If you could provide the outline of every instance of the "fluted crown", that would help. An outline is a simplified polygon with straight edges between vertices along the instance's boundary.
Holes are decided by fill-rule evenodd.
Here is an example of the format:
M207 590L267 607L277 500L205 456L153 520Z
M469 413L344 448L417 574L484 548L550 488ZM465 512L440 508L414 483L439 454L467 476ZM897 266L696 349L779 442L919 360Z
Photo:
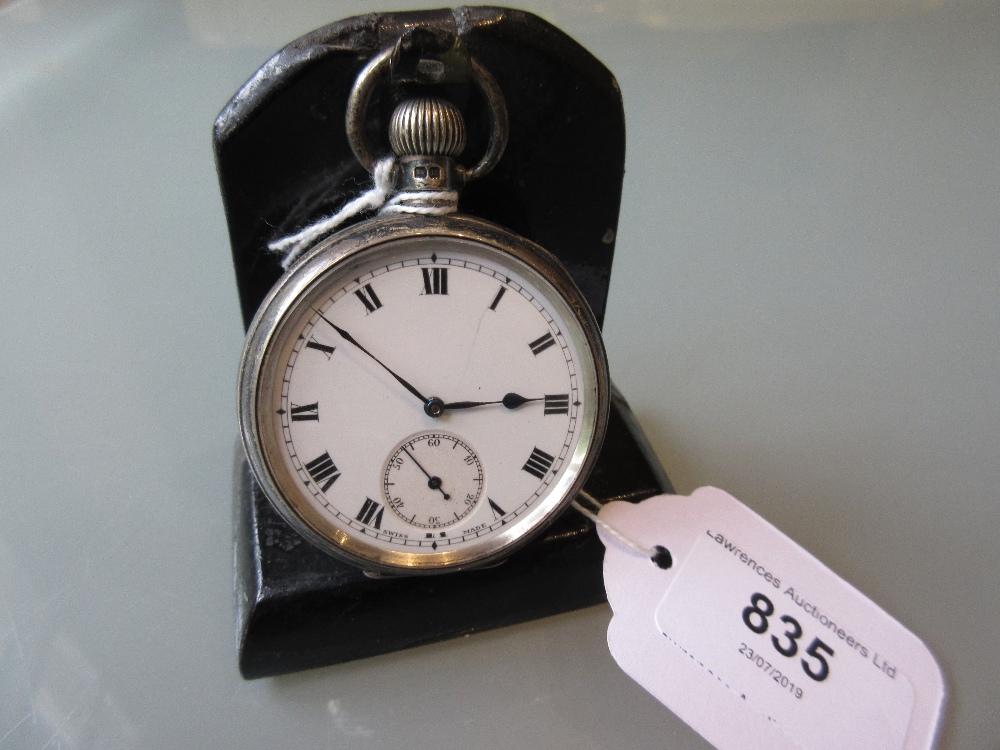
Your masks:
M465 149L466 133L464 121L458 109L448 101L429 97L421 97L404 101L397 106L391 118L389 129L389 143L397 156L457 156Z

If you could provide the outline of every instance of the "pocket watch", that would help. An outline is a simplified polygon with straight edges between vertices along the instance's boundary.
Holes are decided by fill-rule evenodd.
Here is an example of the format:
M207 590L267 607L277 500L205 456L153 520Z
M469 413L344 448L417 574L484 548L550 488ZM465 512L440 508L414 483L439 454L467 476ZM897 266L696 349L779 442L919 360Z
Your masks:
M388 135L394 154L395 208L319 239L293 263L264 300L249 328L239 376L240 427L250 467L266 496L287 522L309 541L375 575L436 573L493 565L540 533L572 500L585 481L601 447L610 407L607 359L594 315L566 269L544 248L494 223L447 211L462 185L487 173L502 155L507 125L502 95L489 73L473 59L473 78L491 109L491 136L487 154L469 170L456 162L466 143L460 111L445 100L423 97L403 101L392 116ZM373 173L377 167L364 139L364 119L370 95L392 52L388 50L375 57L359 75L347 107L347 133L358 159Z

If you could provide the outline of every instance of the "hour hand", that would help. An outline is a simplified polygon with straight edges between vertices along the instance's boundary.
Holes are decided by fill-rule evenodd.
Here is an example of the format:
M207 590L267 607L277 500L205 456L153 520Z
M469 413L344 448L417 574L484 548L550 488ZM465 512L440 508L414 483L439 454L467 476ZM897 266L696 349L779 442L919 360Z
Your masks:
M543 400L544 397L532 398L528 398L524 397L519 394L511 392L506 394L501 400L495 401L462 401L443 404L443 410L452 410L465 409L489 405L501 404L506 408L512 410L517 408L526 403Z
M336 325L317 310L314 310L318 316L330 326L345 340L373 359L377 363L382 367L405 388L420 400L425 406L430 400L421 394L417 389L406 380L397 374L355 339L350 333Z

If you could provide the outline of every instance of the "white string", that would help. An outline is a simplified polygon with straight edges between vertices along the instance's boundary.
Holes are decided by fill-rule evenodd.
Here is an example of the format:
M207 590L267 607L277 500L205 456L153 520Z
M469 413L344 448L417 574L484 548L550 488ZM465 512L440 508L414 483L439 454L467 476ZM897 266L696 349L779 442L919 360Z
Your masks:
M459 194L458 191L401 191L387 201L379 212L383 214L401 214L406 213L432 215L446 215L456 211Z
M297 233L269 243L268 248L273 252L285 255L281 264L285 271L317 240L332 231L349 219L367 210L382 208L380 213L399 214L445 215L457 211L458 191L402 191L394 194L396 160L392 157L386 157L377 162L373 171L373 187L344 205L333 215L309 225Z
M282 262L282 267L286 270L316 239L334 229L348 219L366 210L377 208L384 204L393 188L393 173L395 162L391 157L378 161L373 172L374 183L373 188L347 203L335 214L312 224L297 233L272 242L267 246L273 252L286 254Z
M590 519L627 548L645 557L652 559L659 553L657 549L644 547L616 529L606 522L598 517L598 515L579 503L578 499L573 499L572 504L574 508ZM578 496L598 508L604 507L601 503L588 493L582 490L578 492Z

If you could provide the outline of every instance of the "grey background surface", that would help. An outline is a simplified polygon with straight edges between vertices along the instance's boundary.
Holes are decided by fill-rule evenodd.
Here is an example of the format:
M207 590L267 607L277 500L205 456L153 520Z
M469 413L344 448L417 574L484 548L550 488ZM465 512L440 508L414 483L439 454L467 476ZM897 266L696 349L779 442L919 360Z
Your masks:
M211 121L238 86L281 45L325 22L373 9L362 2L72 2L0 1L0 448L0 749L250 747L699 748L707 745L617 669L604 644L610 609L601 607L448 643L278 679L243 683L235 667L229 474L236 441L235 378L242 333L210 143ZM996 635L1000 609L1000 460L1000 295L1000 10L995 3L634 0L620 5L564 0L525 4L574 36L616 72L624 94L629 134L625 195L605 333L615 380L630 401L680 492L710 483L728 490L791 535L923 638L940 660L951 690L941 748L989 748L998 746Z

